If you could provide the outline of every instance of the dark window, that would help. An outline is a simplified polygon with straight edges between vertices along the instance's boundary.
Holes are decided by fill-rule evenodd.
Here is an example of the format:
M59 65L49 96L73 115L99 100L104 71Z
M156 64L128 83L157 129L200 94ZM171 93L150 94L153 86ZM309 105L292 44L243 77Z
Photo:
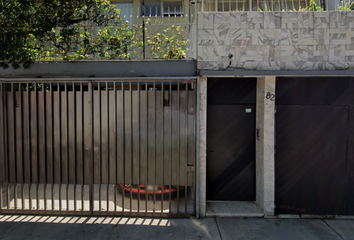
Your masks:
M163 13L164 15L169 14L183 14L183 8L182 1L163 1Z
M163 1L155 0L144 0L144 6L141 7L142 11L141 15L150 16L161 16L163 13L163 16L174 15L176 15L181 16L184 12L183 6L183 2L180 0L171 0L173 1L167 0L161 0Z
M152 0L145 0L144 3L145 9L145 13L144 15L144 10L142 6L143 13L142 11L142 15L149 16L161 16L161 3L160 1Z

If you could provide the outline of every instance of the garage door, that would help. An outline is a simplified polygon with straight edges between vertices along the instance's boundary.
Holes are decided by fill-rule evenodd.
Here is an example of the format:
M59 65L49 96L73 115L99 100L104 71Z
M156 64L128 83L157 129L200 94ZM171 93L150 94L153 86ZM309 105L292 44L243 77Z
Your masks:
M350 78L277 78L276 89L276 163L275 167L276 175L276 213L317 214L354 214L354 193L353 189L354 183L354 156L353 152L354 134L354 114L352 106L353 102L352 96L353 88Z

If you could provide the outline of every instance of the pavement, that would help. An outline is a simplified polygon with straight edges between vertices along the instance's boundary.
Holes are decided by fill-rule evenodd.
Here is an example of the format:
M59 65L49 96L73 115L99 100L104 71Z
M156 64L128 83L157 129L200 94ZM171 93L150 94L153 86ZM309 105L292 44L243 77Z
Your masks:
M114 217L71 217L49 216L11 215L0 215L0 239L32 239L36 240L41 239L131 239L190 239L203 240L210 239L214 240L241 239L306 239L310 240L319 239L354 239L354 220L334 219L305 219L301 218L295 219L273 218L225 218L177 219Z

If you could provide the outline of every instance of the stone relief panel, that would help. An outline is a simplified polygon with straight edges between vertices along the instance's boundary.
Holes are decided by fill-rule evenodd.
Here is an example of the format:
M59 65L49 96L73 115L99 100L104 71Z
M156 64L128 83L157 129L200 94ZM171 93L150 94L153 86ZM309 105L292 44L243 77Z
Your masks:
M332 12L236 12L198 13L198 68L205 70L233 70L237 69L254 70L342 70L354 67L354 12L346 11L334 11ZM228 58L231 53L233 58Z

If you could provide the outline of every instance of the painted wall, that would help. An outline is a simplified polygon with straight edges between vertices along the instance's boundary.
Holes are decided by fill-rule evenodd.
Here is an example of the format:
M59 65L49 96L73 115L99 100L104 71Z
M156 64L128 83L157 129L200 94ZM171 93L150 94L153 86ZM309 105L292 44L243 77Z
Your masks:
M256 70L341 70L354 68L354 11L332 11L330 12L248 12L198 13L198 68L204 70L233 70L237 69ZM233 54L229 68L229 53Z

